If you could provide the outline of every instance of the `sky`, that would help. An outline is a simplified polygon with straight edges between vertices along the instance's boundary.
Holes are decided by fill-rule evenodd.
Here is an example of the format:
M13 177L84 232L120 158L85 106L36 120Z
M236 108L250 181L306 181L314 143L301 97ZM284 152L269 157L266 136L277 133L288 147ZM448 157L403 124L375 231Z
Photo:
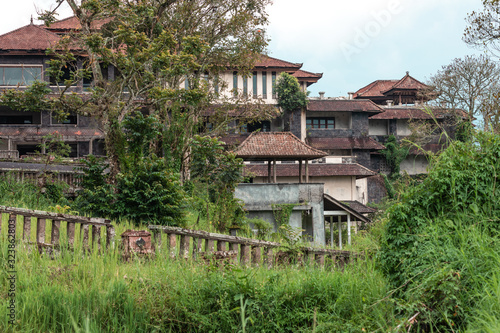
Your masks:
M302 69L316 73L323 73L323 78L317 83L310 86L311 96L318 96L318 92L323 91L327 97L347 96L348 92L353 92L378 79L400 79L409 71L410 75L424 82L444 65L448 64L455 58L483 52L469 47L461 40L466 24L467 14L481 9L481 0L352 0L348 1L330 0L275 0L268 9L270 25L266 29L271 40L268 49L268 54L273 57L296 63L303 63ZM12 1L2 0L0 7L0 35L28 24L32 15L36 24L37 9L48 9L54 6L55 0L20 0ZM64 18L71 15L69 8L63 8L59 18Z

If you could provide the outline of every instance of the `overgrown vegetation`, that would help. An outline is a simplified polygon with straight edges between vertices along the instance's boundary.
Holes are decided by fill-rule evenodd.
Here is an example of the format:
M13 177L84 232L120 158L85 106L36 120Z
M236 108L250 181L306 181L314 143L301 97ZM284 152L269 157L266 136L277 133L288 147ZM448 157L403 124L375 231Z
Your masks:
M500 137L487 133L478 133L474 140L465 143L455 142L433 162L427 178L419 185L408 187L400 196L399 200L386 213L387 224L379 258L385 273L390 280L400 301L400 311L408 316L418 314L418 329L422 331L455 331L483 325L478 320L478 304L495 302L492 298L492 286L488 281L497 274L499 267L498 241L500 214L500 202L498 194L498 175L500 163ZM498 325L497 317L487 310L481 309L490 314L487 320L491 325Z

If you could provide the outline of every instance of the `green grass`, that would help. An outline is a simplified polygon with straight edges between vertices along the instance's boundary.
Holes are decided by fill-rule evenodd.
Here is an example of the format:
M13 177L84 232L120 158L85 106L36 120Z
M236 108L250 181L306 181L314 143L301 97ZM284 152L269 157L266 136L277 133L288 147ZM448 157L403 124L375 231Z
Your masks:
M100 254L83 255L81 248L73 252L65 251L53 260L29 249L21 243L17 246L16 325L9 325L4 314L0 317L0 331L6 332L236 332L242 329L243 318L247 319L245 332L358 332L362 330L386 332L394 322L393 305L387 301L380 301L388 292L386 281L376 269L373 261L365 261L346 266L344 271L314 267L244 268L237 266L218 268L212 265L190 260L170 259L166 251L159 251L154 259L123 262L119 251L115 250ZM4 262L0 275L0 308L6 310L8 300L7 295L6 243L2 242L0 262Z

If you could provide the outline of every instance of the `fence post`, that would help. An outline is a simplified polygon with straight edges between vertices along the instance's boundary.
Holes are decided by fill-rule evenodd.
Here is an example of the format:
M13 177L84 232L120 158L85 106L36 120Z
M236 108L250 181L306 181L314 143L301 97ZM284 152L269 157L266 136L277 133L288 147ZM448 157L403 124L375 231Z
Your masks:
M36 241L38 243L44 243L45 241L45 236L46 220L42 218L37 218L37 222Z
M60 221L58 221L52 220L51 240L51 244L55 245L59 244L60 230Z
M325 256L324 253L319 253L315 254L315 260L317 264L321 267L325 266L324 265L325 260Z
M170 253L170 257L173 258L175 258L176 254L176 234L167 234L168 239L168 243L167 245Z
M191 237L185 235L181 235L180 238L180 249L179 254L181 258L188 258L189 252L189 247L190 239Z
M259 266L261 261L261 247L257 246L252 246L252 264L255 266Z
M239 244L237 243L229 243L229 249L232 251L236 252L236 255L233 260L233 263L237 263L238 259L238 251L239 253L238 248Z
M82 243L83 247L88 246L89 232L89 225L87 224L81 224L81 228L80 233L82 234L83 232L83 236Z
M266 247L264 251L264 262L268 268L271 268L273 265L273 248L271 247Z
M92 241L93 247L95 247L97 243L97 249L100 250L101 246L101 235L100 230L101 232L101 227L96 225L92 225Z
M241 244L240 263L245 266L250 262L250 246L246 244Z
M110 225L107 225L106 228L106 248L108 248L113 247L115 234L114 226Z
M67 222L67 234L68 244L70 245L74 245L75 237L75 223L73 222Z
M161 231L157 230L152 230L153 234L153 237L155 242L155 246L158 250L161 247L162 235Z

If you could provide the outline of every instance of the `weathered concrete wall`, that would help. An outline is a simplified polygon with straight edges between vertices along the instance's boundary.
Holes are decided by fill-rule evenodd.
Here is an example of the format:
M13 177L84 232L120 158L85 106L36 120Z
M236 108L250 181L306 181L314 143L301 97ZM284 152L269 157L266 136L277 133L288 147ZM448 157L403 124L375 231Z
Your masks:
M408 120L404 119L398 119L397 122L397 135L400 136L408 136L411 134L411 130L409 126Z
M376 119L372 119L374 120L369 120L369 135L380 135L384 136L388 135L388 121L383 119L382 120Z
M365 113L357 112L353 112L352 115L352 125L353 135L356 137L367 136L369 132L369 122L368 115Z
M380 203L387 195L387 191L383 178L379 175L375 175L377 176L368 177L367 179L368 195L368 203Z
M324 185L324 192L332 196L337 199L342 200L358 200L357 198L360 196L367 196L367 194L365 193L358 194L356 188L356 177L352 176L333 176L329 177L310 177L310 182L317 184L322 182ZM277 177L277 182L281 184L295 183L298 181L298 177ZM255 177L253 180L254 184L260 184L267 183L267 177Z
M429 164L429 163L426 157L422 155L410 155L401 163L400 167L401 171L405 171L410 175L415 175L425 173L427 173L427 168Z
M287 183L289 184L239 184L235 192L235 197L243 201L248 212L249 218L258 217L264 219L272 224L276 230L277 225L273 215L272 208L272 204L300 204L295 207L290 220L290 224L294 227L301 228L306 230L306 234L311 236L311 240L315 243L325 245L323 202L324 185L315 183L299 184ZM302 211L311 215L311 219L302 219Z

